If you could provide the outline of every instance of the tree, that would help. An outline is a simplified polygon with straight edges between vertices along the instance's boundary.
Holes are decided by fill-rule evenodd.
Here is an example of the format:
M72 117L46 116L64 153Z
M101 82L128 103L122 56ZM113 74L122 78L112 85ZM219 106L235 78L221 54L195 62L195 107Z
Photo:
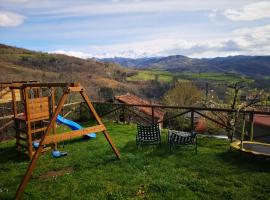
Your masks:
M170 89L163 97L163 101L165 105L180 106L194 106L194 105L202 102L203 98L203 92L196 87L197 86L192 83L188 82L189 83L177 83L174 88ZM183 116L179 116L176 118L172 117L178 114L179 114L179 110L171 109L167 109L166 113L164 117L164 127L167 127L171 129L182 130L188 131L190 128L190 121L187 117Z
M264 90L250 89L248 86L250 82L243 80L239 80L241 81L234 82L227 85L227 90L225 94L225 98L224 101L220 100L217 96L210 98L205 102L204 106L207 107L223 108L236 110L238 111L242 110L253 109L254 106L260 102L266 100L267 96ZM232 129L236 130L238 125L242 123L236 123L241 121L238 113L214 112L208 112L207 115L210 116L228 127L230 127L233 129L226 128L226 131L229 138L231 138L232 134ZM241 96L244 97L245 98L241 98Z
M202 101L203 97L203 92L196 87L197 86L192 83L188 82L189 83L177 83L174 88L173 88L167 92L164 96L163 101L166 105L181 106L191 106L196 104Z

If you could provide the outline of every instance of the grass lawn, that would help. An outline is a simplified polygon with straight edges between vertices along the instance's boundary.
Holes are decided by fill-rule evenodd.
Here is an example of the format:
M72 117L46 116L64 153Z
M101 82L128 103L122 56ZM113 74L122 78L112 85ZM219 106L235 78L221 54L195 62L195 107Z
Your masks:
M102 134L95 139L87 141L78 140L67 142L63 151L68 151L68 156L56 159L51 157L49 152L40 157L36 168L23 196L23 199L136 199L270 199L270 161L262 158L251 157L234 151L230 152L227 140L199 137L198 142L198 155L191 147L181 147L170 153L166 141L165 131L163 135L163 142L162 147L156 147L150 146L136 150L135 139L136 127L132 125L121 125L107 122L106 124L114 142L121 152L121 160L117 160ZM18 159L13 140L9 142L0 144L0 199L12 199L29 162L23 158Z

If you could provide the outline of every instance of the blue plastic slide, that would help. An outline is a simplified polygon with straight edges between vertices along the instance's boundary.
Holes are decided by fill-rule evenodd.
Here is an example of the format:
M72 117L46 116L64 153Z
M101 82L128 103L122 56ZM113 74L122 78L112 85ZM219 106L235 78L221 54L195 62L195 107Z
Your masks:
M63 124L67 126L73 130L79 130L83 129L83 127L77 123L71 120L65 118L59 115L57 117L57 122L61 124ZM92 138L96 138L96 133L90 133L86 135L87 137Z

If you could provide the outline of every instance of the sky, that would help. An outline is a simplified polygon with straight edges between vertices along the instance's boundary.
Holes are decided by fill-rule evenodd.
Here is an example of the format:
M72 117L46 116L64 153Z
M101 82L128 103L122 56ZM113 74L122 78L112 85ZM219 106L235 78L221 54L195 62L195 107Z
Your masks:
M241 55L270 55L270 0L141 0L0 0L0 43L24 48L52 53L60 53L84 58L93 57L128 57L132 58L177 55L183 55L195 58Z

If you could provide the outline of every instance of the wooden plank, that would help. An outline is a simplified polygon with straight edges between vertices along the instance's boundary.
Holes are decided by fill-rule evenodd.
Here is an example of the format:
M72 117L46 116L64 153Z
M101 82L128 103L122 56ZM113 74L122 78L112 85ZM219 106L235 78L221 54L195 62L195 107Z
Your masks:
M98 126L89 127L81 130L77 130L60 134L50 135L46 136L45 140L44 140L43 144L48 144L56 142L59 142L72 139L75 138L91 133L95 133L104 131L105 130L105 126L103 125L96 125Z
M29 115L29 116L28 120L32 121L34 120L41 119L39 120L49 119L50 115L49 108L49 98L47 97L42 97L40 98L29 99L28 101L27 110L27 112Z
M28 137L29 152L29 156L32 160L32 135L30 134L31 132L31 124L30 119L29 104L29 95L28 97L29 92L29 88L26 88L24 91L25 95L26 93L25 98L25 103L26 107L24 108L26 108L25 113L26 111L26 120L27 118L26 125Z
M44 127L40 128L31 130L32 135L33 134L45 131L47 127Z
M80 86L78 87L69 87L69 90L72 92L80 92L84 90L84 88Z
M21 85L21 88L34 87L67 87L71 85L70 83L25 83Z
M29 121L31 121L36 120L34 121L49 119L50 117L49 111L45 112L39 113L35 113L31 114L33 113L29 113Z
M12 94L12 104L14 115L14 117L17 117L18 115L16 98L16 94L14 89L11 90Z

